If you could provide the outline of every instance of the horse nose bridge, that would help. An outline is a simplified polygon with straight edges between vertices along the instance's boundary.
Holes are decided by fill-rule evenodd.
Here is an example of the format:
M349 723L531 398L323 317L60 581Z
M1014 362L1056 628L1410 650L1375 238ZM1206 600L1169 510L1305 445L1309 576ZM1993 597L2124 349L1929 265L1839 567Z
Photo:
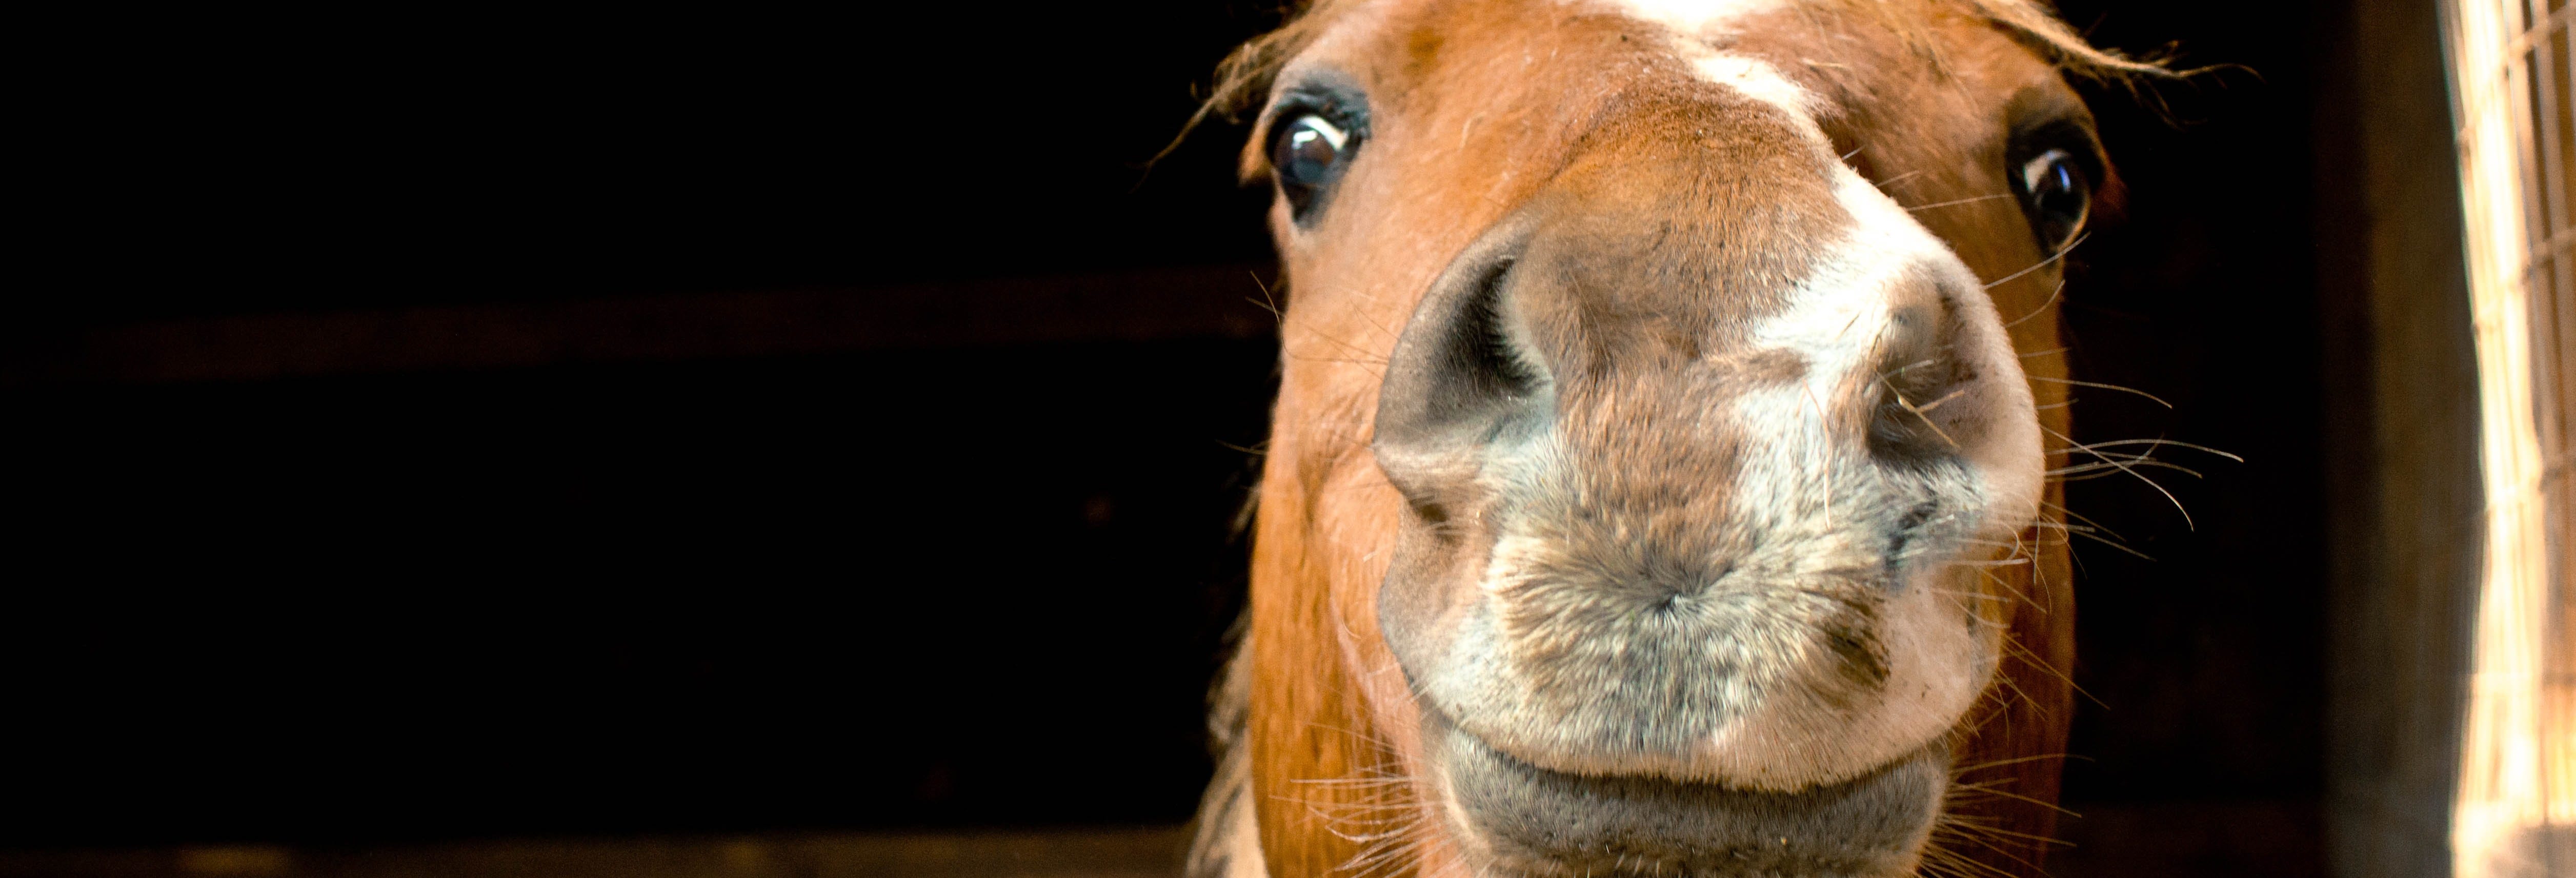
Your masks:
M1751 357L1739 366L1767 375L1777 373L1788 361L1745 349L1756 343L1748 331L1764 315L1781 309L1821 254L1812 241L1832 237L1832 224L1799 221L1826 212L1815 208L1740 210L1722 217L1701 192L1651 196L1646 203L1580 196L1542 198L1484 233L1444 269L1427 290L1392 351L1381 389L1376 442L1383 452L1404 455L1484 443L1546 421L1572 386L1640 386L1691 380L1696 366Z
M1802 446L1798 460L1820 461L1865 449L1881 463L1924 464L1957 453L1971 406L1957 404L1988 356L1961 356L1959 304L1980 295L1964 266L1905 213L1828 154L1757 131L1701 138L1684 121L1588 151L1518 210L1476 238L1430 285L1392 353L1381 389L1375 441L1381 466L1401 489L1471 478L1487 448L1572 427L1576 418L1604 419L1628 434L1652 430L1695 441L1725 431L1784 429L1784 404L1805 424L1762 440Z

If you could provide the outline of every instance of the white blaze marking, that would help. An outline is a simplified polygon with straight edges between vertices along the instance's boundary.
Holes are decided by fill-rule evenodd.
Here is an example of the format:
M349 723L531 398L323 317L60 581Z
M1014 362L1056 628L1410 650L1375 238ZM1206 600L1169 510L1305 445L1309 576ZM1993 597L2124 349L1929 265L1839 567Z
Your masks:
M1730 87L1749 97L1780 108L1799 120L1802 128L1811 129L1815 103L1812 94L1787 78L1767 62L1747 56L1720 51L1711 44L1725 39L1732 23L1750 16L1787 7L1787 0L1617 0L1613 5L1629 16L1666 26L1672 31L1674 50L1705 80Z
M1693 59L1693 67L1707 80L1730 87L1747 96L1782 109L1802 123L1801 127L1821 140L1821 131L1815 131L1812 122L1815 106L1814 95L1781 74L1768 63L1751 57L1703 49Z
M1784 347L1800 352L1808 361L1807 391L1827 400L1852 371L1863 368L1890 320L1891 297L1906 275L1956 262L1946 246L1910 218L1895 202L1847 167L1835 168L1837 202L1855 218L1844 239L1792 292L1789 308L1762 322L1754 331L1755 344L1764 347Z
M1785 7L1785 0L1618 0L1617 4L1632 16L1667 25L1686 36L1698 37L1712 29L1748 15Z
M1827 258L1792 291L1788 308L1753 328L1753 346L1797 351L1810 365L1799 386L1748 393L1738 400L1738 414L1762 436L1776 437L1780 467L1793 466L1791 447L1814 441L1805 453L1822 455L1831 444L1820 407L1833 405L1839 388L1877 365L1869 360L1892 319L1893 296L1910 272L1919 282L1937 280L1958 293L1952 300L1961 313L1956 355L1986 375L1979 389L2001 405L1983 416L1989 437L1963 450L1979 477L1988 520L2018 525L2035 517L2042 484L2040 438L2028 391L2009 340L1982 285L1941 240L1913 220L1899 204L1847 167L1835 168L1837 200L1856 220ZM1795 500L1808 470L1748 466L1746 492L1757 503ZM1759 476L1769 474L1785 480L1777 484L1757 484Z
M1999 325L1976 279L1946 246L1881 191L1847 167L1836 167L1836 198L1854 220L1826 256L1791 293L1787 308L1752 328L1752 347L1796 351L1809 363L1803 380L1791 386L1748 392L1736 400L1734 414L1754 441L1739 476L1734 515L1769 522L1775 533L1804 535L1819 547L1868 536L1854 533L1855 520L1884 510L1832 508L1832 491L1851 482L1850 470L1869 467L1864 453L1827 429L1834 407L1849 405L1852 382L1869 380L1901 291L1935 280L1954 291L1963 326L1957 354L1980 370L2004 403L1989 413L1986 437L1963 450L1976 476L1964 514L1994 526L2016 527L2036 512L2040 455L2037 430L2015 360L2001 334L1982 329ZM1820 749L1799 744L1820 718L1794 700L1766 700L1715 733L1708 747L1718 754L1799 754L1824 775L1893 759L1937 735L1970 707L1993 670L1994 656L1979 634L1959 625L1959 601L1938 591L1943 567L1933 564L1882 610L1880 634L1890 672L1881 697L1838 729L1836 743ZM1825 503L1829 520L1813 519L1810 509Z

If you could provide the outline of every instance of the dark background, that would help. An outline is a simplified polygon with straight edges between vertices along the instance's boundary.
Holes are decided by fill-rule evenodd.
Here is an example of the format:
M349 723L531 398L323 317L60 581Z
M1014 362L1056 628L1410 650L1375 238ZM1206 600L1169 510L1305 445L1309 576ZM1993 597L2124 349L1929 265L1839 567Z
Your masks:
M1265 429L1276 343L1234 331L1017 335L978 330L1013 307L995 288L1194 271L1209 327L1259 313L1267 193L1233 184L1239 128L1208 127L1146 174L1224 50L1278 20L1266 6L1222 1L808 12L468 9L272 13L123 9L30 21L15 38L38 60L15 108L21 231L0 331L5 577L0 600L0 848L251 841L338 844L496 836L1179 822L1205 779L1201 695L1241 599L1243 547L1231 537ZM2202 459L2206 480L2163 475L2195 526L2148 487L2114 478L2071 485L2070 504L2154 559L2081 545L2080 710L2066 777L2075 809L2250 804L2294 815L2288 845L2312 844L2322 736L2321 387L2310 123L2326 32L2306 4L2066 2L2065 15L2101 44L2250 67L2163 89L2171 119L2116 93L2092 95L2131 195L2129 217L2079 250L2065 308L2076 378L2139 387L2173 406L2104 391L2079 393L2079 439L2176 438L2244 455L2244 465ZM250 322L437 315L515 326L591 301L733 303L772 290L863 304L887 288L965 303L910 342L766 345L756 334L716 348L241 371L266 343L207 344L196 371L125 369L118 333L208 339Z

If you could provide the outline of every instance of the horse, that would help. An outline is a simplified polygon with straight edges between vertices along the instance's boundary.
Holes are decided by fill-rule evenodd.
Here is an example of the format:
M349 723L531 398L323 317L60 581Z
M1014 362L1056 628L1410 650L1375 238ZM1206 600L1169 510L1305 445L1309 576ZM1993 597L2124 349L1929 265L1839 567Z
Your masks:
M2126 464L2124 455L2072 444L2057 316L2066 254L2122 194L2076 80L2129 85L2180 73L2090 45L2035 0L1320 0L1228 56L1202 116L1255 110L1241 174L1275 191L1268 218L1286 282L1279 391L1257 499L1247 628L1211 699L1220 766L1203 800L1188 867L1192 876L2036 875L2050 834L2071 700L2073 596L2059 476Z

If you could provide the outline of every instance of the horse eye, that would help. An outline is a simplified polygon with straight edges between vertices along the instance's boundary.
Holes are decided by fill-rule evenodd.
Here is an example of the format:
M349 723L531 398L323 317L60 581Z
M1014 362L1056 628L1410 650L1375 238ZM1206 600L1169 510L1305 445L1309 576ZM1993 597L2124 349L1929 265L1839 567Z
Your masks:
M2064 149L2050 149L2025 162L2019 170L2019 182L2027 214L2043 251L2052 255L2067 247L2086 222L2091 204L2092 184L2085 172Z
M1310 113L1291 118L1276 128L1270 149L1271 165L1281 191L1290 204L1293 218L1303 221L1318 194L1337 178L1358 145L1348 131L1319 115Z

